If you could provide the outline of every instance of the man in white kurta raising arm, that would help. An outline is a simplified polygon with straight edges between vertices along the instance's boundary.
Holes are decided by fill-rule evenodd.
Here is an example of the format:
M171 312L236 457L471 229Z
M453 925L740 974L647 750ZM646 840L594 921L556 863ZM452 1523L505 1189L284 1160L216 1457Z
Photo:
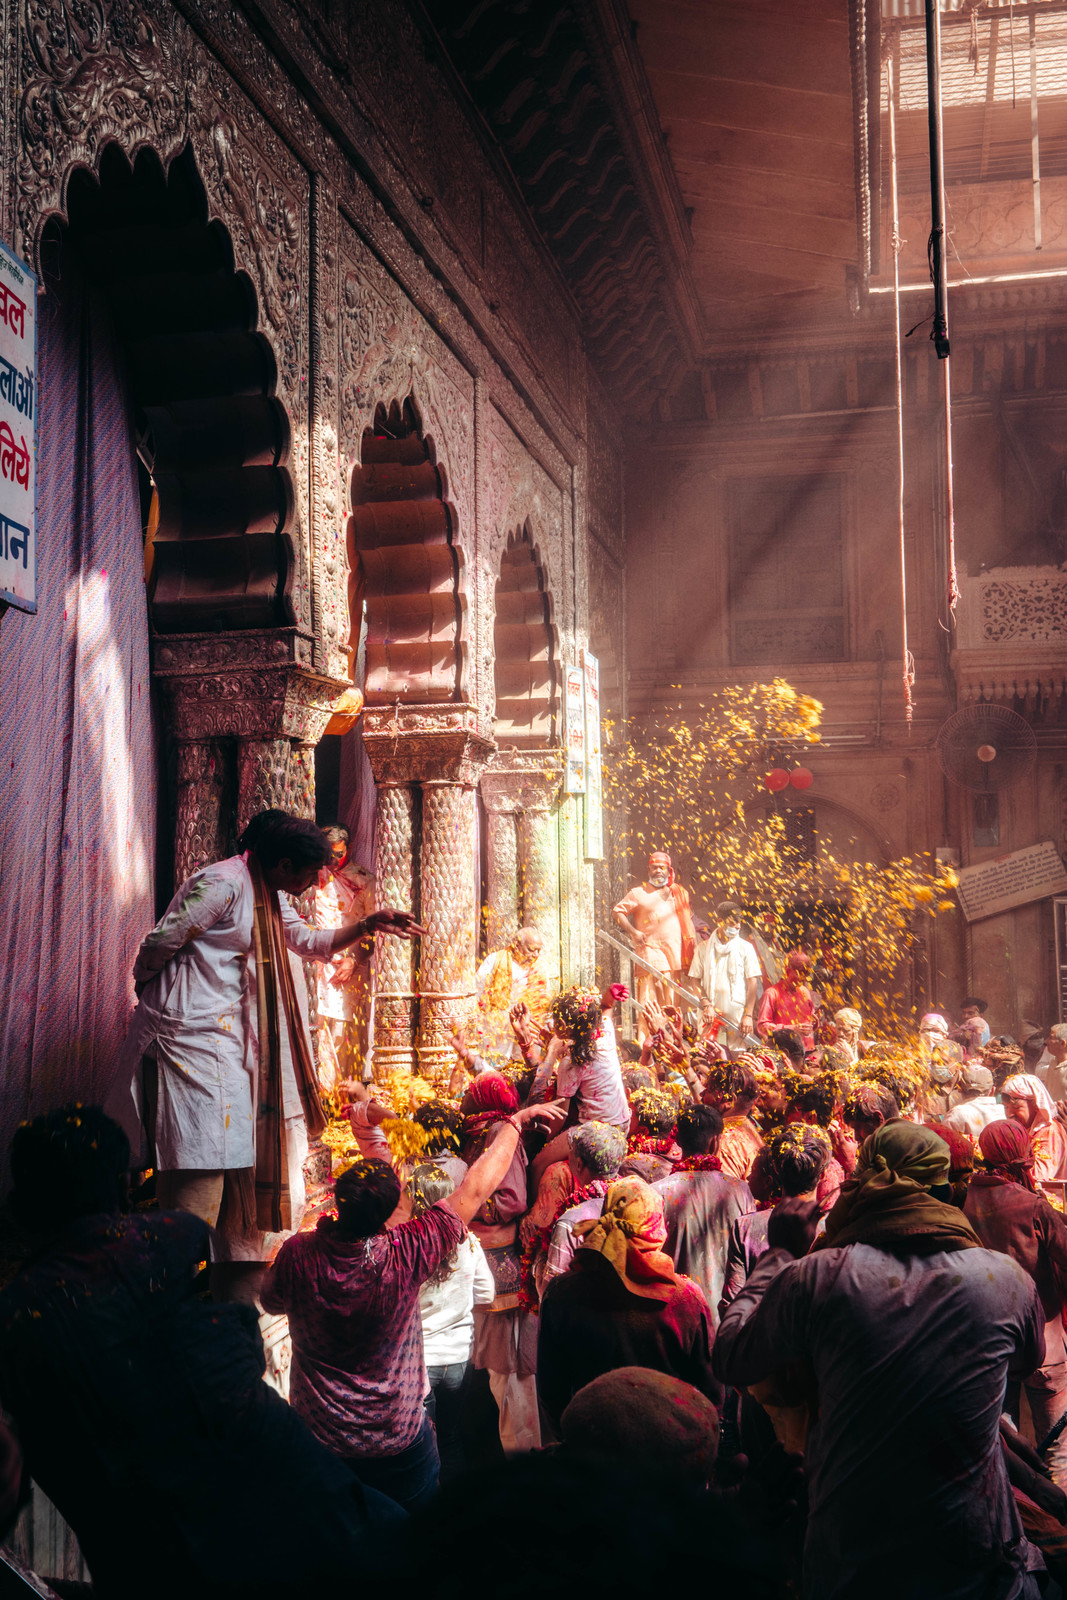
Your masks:
M138 1150L156 1166L160 1205L193 1211L213 1226L218 1221L226 1172L255 1166L257 1023L253 950L254 893L247 853L203 868L184 883L161 921L144 939L133 970L139 998L111 1105ZM422 931L409 913L385 910L335 929L313 930L302 921L283 896L306 891L329 856L329 844L313 823L287 817L270 821L253 847L266 885L276 893L287 947L306 959L328 960L334 952L361 943L361 958L368 959L376 932L414 939ZM287 1125L302 1120L302 1107L289 1049L282 1049L282 1109Z

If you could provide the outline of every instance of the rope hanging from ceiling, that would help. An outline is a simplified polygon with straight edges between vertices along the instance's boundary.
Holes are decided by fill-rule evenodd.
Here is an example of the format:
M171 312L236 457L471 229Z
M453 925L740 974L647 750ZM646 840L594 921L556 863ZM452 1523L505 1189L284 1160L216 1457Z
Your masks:
M905 520L904 398L903 393L899 259L903 241L900 236L897 176L895 93L892 54L886 60L890 147L894 292L894 336L898 461L898 528L901 595L902 651L902 681L906 722L910 728L914 710L913 691L915 680L915 663L909 648L908 629L907 568Z

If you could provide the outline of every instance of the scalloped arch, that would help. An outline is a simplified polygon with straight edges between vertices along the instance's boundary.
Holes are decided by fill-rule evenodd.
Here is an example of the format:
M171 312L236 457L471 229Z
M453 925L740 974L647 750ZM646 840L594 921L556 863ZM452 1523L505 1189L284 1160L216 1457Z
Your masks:
M558 720L558 636L553 617L553 603L538 545L528 519L510 531L501 548L494 591L493 641L494 656L495 736L499 745L512 748L546 748L552 745L554 728Z

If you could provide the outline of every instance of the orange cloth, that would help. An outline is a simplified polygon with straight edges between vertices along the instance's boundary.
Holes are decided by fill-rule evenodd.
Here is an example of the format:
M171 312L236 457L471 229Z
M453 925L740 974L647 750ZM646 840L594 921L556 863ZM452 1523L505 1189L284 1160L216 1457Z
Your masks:
M645 1298L666 1298L679 1281L672 1258L662 1250L667 1234L662 1195L638 1177L616 1179L608 1188L600 1217L577 1225L573 1231L582 1238L582 1248L605 1256L630 1292Z

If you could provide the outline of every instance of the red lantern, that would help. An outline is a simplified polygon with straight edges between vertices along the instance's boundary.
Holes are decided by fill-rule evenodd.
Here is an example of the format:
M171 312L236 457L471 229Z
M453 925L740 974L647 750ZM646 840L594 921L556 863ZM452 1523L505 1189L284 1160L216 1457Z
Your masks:
M798 767L788 775L788 781L795 789L804 790L810 787L814 781L813 774L808 768Z
M783 769L775 768L767 775L765 780L767 789L773 793L781 792L789 784L789 774Z

